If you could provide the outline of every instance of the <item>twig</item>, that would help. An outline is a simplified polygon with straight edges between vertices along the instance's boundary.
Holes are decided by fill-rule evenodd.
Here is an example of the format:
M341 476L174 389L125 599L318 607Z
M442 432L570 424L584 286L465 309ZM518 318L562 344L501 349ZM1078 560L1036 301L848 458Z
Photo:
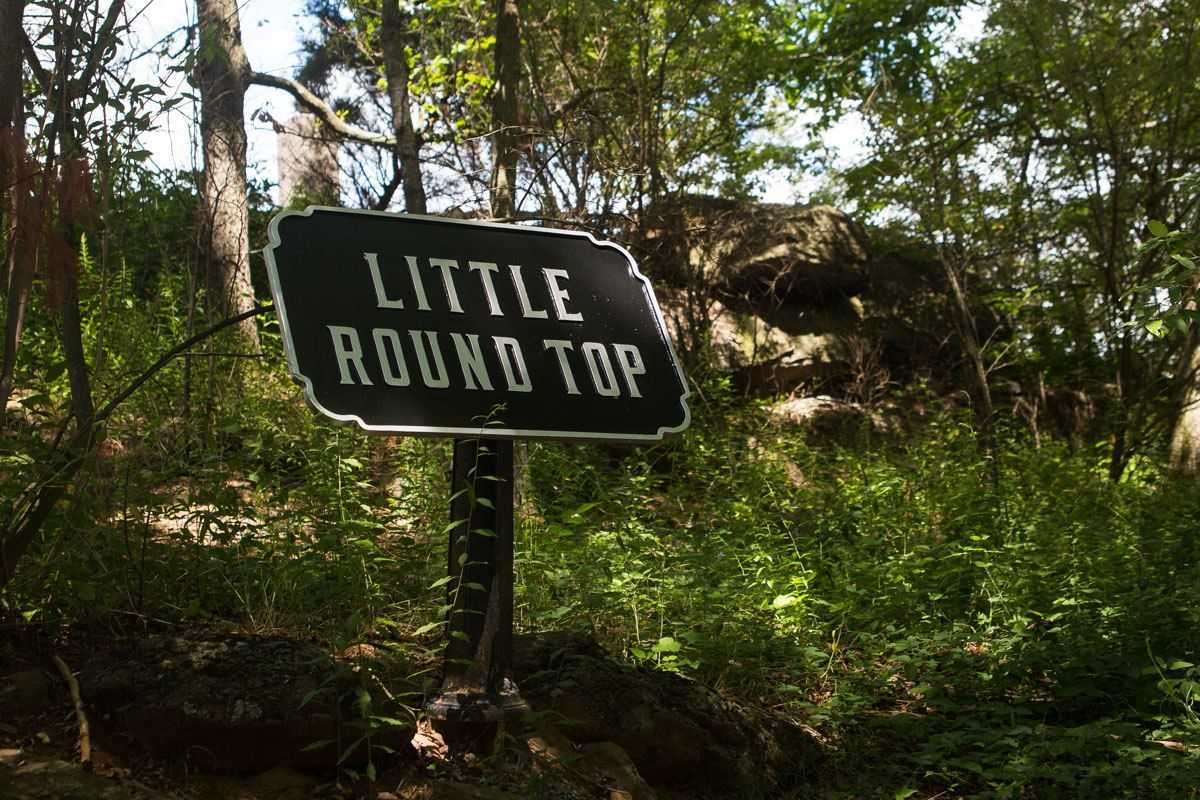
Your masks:
M68 666L58 655L54 654L51 659L67 684L74 707L79 729L80 763L85 766L90 765L91 757L90 729L88 719L85 713L78 682Z

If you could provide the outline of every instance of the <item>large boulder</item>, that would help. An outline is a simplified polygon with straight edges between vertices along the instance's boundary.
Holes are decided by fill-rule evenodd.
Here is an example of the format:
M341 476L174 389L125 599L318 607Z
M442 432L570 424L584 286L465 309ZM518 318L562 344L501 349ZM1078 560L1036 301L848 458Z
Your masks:
M886 386L902 385L916 376L946 376L960 367L962 348L947 302L946 279L937 249L898 229L872 228L869 232L843 212L821 205L788 206L687 195L658 204L645 215L640 245L672 338L685 361L704 351L706 360L728 373L741 388L754 393L830 393L868 400ZM997 341L1009 336L1003 319L986 303L970 309L982 341Z
M91 717L93 743L98 751L121 754L137 749L188 760L202 767L259 772L278 767L326 767L365 759L366 749L346 750L363 734L355 701L361 688L373 685L354 669L371 663L393 694L411 706L420 702L420 690L398 678L412 673L413 664L387 664L387 655L373 650L335 657L318 645L278 636L182 633L145 638L98 654L85 662L80 673L81 692ZM612 658L589 636L561 633L519 635L514 643L514 675L531 707L565 736L561 742L546 741L534 750L553 750L571 769L625 797L650 800L659 789L689 797L760 796L784 790L811 775L821 758L822 749L810 731L763 709L737 701L678 675L646 669ZM377 731L373 742L410 754L411 728L390 728ZM403 712L385 706L377 711L399 718ZM271 776L294 777L290 771L276 771Z
M819 307L858 295L868 287L869 252L864 228L843 212L826 205L790 205L749 202L685 194L662 203L647 212L642 230L648 270L662 282L679 286L705 285L726 297L770 298Z
M849 371L868 343L862 335L863 305L857 297L820 307L810 307L778 302L752 304L714 299L699 303L690 301L685 290L666 287L655 290L670 334L679 353L687 359L703 349L716 367L732 376L735 384L744 390L753 393L788 392L799 385L819 385L829 380L839 380Z
M764 796L786 789L813 773L823 753L812 733L762 709L751 707L675 674L639 668L613 659L591 638L584 635L550 633L516 637L514 672L522 693L536 711L551 712L556 724L574 742L585 745L610 742L626 754L649 786L686 790L688 796Z
M830 307L808 308L779 303L747 305L713 299L693 303L685 291L670 287L655 290L670 336L680 351L690 352L700 345L710 348L718 366L731 372L750 365L785 357L796 363L833 361L846 358L851 353L852 341L862 321L862 304L854 298Z
M93 656L80 672L81 693L89 707L94 728L93 739L100 748L121 753L130 744L157 754L185 758L208 767L246 771L277 767L322 767L366 761L367 747L348 748L365 733L360 709L354 704L360 682L352 664L338 659L314 644L284 637L225 634L182 634L151 637ZM374 742L396 749L411 739L412 729L389 728L375 732Z

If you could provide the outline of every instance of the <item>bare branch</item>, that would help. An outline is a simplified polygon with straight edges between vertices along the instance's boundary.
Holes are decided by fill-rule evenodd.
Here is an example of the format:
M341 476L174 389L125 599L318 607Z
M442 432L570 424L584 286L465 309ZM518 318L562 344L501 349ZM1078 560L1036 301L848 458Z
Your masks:
M255 72L248 74L248 83L280 89L290 93L301 105L321 118L324 123L345 139L379 147L394 148L396 144L395 137L373 132L346 123L326 102L300 83L292 79Z
M34 45L26 32L22 29L23 46L25 53L25 59L44 94L48 94L50 90L50 78L45 68L40 62Z

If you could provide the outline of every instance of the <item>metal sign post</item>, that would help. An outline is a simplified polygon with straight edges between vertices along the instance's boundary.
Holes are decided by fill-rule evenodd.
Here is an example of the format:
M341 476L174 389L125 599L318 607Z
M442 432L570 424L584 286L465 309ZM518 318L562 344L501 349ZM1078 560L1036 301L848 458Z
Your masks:
M290 371L315 411L372 432L455 437L449 557L447 638L442 689L425 707L429 717L470 730L514 719L529 711L512 680L513 548L513 439L652 443L689 426L688 391L651 287L627 250L584 233L483 222L311 206L301 212L283 212L271 221L266 260Z
M461 723L495 723L515 720L530 710L512 680L513 550L513 443L507 440L455 439L450 520L456 524L450 531L447 596L448 614L443 680L440 692L424 706L432 719Z

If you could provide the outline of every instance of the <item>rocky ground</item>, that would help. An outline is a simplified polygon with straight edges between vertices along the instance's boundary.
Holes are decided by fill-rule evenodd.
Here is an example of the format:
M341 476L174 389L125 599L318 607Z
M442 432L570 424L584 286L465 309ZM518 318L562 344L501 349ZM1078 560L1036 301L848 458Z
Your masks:
M516 643L515 677L535 712L521 730L509 730L489 752L449 752L415 714L433 678L432 664L415 661L403 648L361 645L337 656L316 644L283 637L209 632L172 632L126 640L95 638L55 648L42 639L0 652L38 652L32 660L0 659L0 800L39 798L70 800L168 798L231 800L306 800L313 798L499 800L519 798L633 800L775 796L801 784L821 760L821 746L809 730L676 675L637 668L612 658L588 636L555 633L521 636ZM74 669L89 730L90 759L84 764L75 704L64 677L50 659L56 652Z

